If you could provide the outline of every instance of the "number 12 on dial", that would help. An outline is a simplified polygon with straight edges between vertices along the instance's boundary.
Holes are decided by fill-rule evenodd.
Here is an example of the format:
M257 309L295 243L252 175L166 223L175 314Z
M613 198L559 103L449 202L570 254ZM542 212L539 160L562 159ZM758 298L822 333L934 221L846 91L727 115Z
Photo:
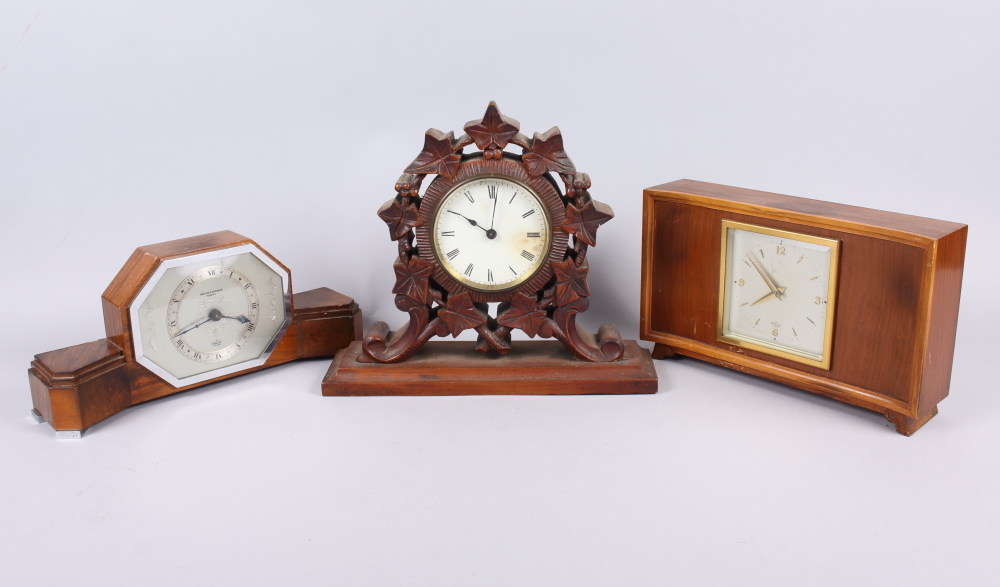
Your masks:
M723 220L721 230L720 289L717 337L720 341L824 369L830 370L840 241L821 237L727 220Z

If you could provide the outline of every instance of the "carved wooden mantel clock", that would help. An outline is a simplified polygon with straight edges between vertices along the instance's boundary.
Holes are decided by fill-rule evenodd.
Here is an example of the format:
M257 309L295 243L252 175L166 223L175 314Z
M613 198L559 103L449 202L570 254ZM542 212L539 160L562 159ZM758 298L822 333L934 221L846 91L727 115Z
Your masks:
M492 101L481 119L468 122L459 138L432 128L426 132L423 149L395 184L396 195L378 210L399 250L394 264L396 308L409 314L409 323L393 332L385 322L374 322L362 343L355 343L337 357L324 384L325 395L383 394L576 393L622 393L655 392L656 380L646 352L631 341L624 341L614 325L602 325L595 334L582 329L575 320L590 306L587 249L595 245L598 228L614 216L611 208L589 196L590 176L578 171L565 151L559 127L527 137L517 121L502 114ZM537 363L544 354L549 371L587 364L590 384L585 384L562 372L563 390L513 381L525 374L522 367ZM435 379L410 381L401 375L398 389L389 392L383 380L387 375L407 373L411 367L373 369L365 364L396 364L415 359L424 372L437 360ZM457 336L466 329L478 332L476 344L427 342L433 337ZM622 372L630 368L630 385L610 386L601 373ZM511 332L515 330L556 341L511 344ZM420 190L425 177L437 175L421 196ZM521 155L505 151L508 146L521 147ZM455 377L464 378L461 385L448 386ZM496 316L490 314L489 303L497 303ZM521 347L505 361L495 360ZM550 345L564 345L563 356ZM479 151L464 153L473 143ZM476 359L472 347L486 358ZM379 385L364 386L377 377ZM562 179L562 192L553 174ZM469 373L479 374L472 384Z

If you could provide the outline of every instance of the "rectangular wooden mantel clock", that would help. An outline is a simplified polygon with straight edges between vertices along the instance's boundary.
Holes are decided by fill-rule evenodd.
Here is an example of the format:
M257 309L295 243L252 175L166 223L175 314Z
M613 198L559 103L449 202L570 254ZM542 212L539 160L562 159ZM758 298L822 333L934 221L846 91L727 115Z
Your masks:
M644 190L640 338L655 343L653 358L685 355L818 393L884 414L907 437L937 414L937 405L949 392L968 226L962 224L689 180L680 180Z

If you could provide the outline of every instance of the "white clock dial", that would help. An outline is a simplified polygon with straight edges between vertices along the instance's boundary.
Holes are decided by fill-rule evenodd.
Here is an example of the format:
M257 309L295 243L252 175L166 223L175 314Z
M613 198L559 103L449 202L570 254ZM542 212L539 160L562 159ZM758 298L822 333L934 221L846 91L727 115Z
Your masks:
M470 288L482 291L499 291L513 288L528 280L542 267L550 247L551 231L546 208L536 194L527 187L506 179L491 177L480 177L456 186L439 204L431 238L438 259L444 269L457 281Z
M287 273L269 259L265 262L247 245L238 248L165 261L133 302L131 316L137 356L141 363L175 386L183 386L262 363L272 348L271 344L287 327L289 312L286 302L289 293Z
M836 278L836 265L839 243L833 240L728 221L723 221L725 264L721 318L721 337L750 344L768 352L828 369Z

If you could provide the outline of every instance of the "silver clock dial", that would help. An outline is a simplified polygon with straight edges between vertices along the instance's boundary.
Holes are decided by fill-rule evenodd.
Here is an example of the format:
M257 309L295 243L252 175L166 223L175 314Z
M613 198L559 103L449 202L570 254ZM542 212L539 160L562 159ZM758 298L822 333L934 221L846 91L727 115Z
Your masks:
M481 291L499 291L513 288L530 279L542 266L551 245L551 231L547 210L537 195L527 187L509 180L495 177L484 177L473 179L455 187L445 196L438 206L431 240L441 266L457 281L470 288Z
M153 276L133 303L133 329L137 354L143 364L177 387L250 367L266 358L273 342L287 327L290 311L287 273L268 258L266 262L248 246L241 246L235 254L222 251L200 254L188 260L168 260Z
M223 361L237 355L252 335L257 325L259 314L259 302L256 289L248 278L240 272L230 267L220 266L209 266L201 269L184 279L173 293L167 308L167 329L173 345L188 357L197 361L210 363Z

